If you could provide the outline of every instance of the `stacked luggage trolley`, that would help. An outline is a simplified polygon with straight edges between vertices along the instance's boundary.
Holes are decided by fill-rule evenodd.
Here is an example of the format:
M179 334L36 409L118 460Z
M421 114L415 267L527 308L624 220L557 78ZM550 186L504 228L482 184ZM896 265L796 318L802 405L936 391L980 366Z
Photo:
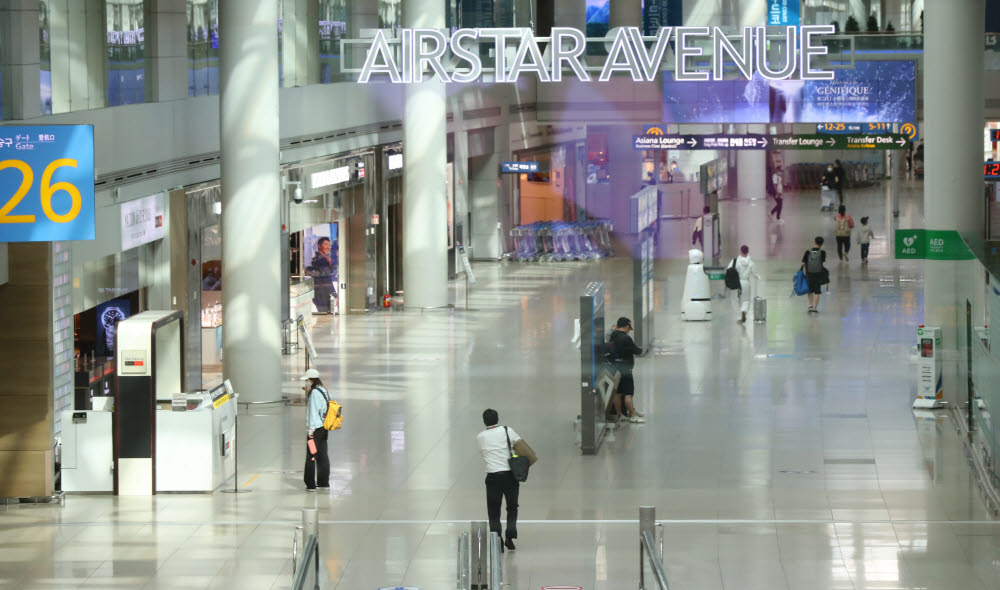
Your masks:
M511 260L522 262L556 262L582 260L596 260L613 256L610 234L612 230L611 222L606 220L594 220L578 222L568 222L554 221L538 222L514 228L510 231L515 247L514 251L508 253L504 256Z

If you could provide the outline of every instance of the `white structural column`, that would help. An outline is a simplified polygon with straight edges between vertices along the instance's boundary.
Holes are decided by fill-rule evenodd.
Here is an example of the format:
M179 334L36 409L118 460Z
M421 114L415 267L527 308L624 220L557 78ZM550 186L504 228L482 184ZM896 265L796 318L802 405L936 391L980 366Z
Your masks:
M554 13L554 25L561 27L570 27L586 32L586 0L552 0Z
M318 22L319 4L318 0L284 0L282 8L282 52L284 87L293 87L314 84L319 81L319 31Z
M642 6L640 0L610 0L609 13L609 27L612 29L619 27L633 26L638 27L642 27Z
M35 118L40 115L40 54L38 38L38 25L39 19L38 0L19 2L0 3L0 58L2 58L2 94L3 111L2 115L4 120L19 120ZM3 268L0 268L0 278L3 278L6 268L6 258L2 257Z
M980 237L983 229L982 211L983 187L982 177L984 112L983 72L984 58L984 0L928 0L925 4L924 99L925 178L924 195L925 224L928 229L953 230ZM924 301L925 324L941 326L945 361L944 384L945 398L953 404L960 402L965 392L964 374L965 364L958 353L965 340L965 299L976 300L972 277L967 264L948 261L925 261Z
M767 152L763 150L742 150L737 152L736 160L737 164L737 198L741 200L766 199L767 167L766 162ZM763 124L746 125L746 132L763 134L767 133L767 125Z
M403 120L404 174L403 215L403 260L405 301L408 308L433 308L445 306L448 302L447 282L446 165L446 94L443 82L426 80L406 86ZM445 27L444 3L439 0L407 0L403 6L403 23L406 28L441 29Z
M220 0L220 117L221 139L223 342L224 372L246 402L280 399L281 372L280 253L280 206L277 20L278 0Z
M187 17L185 0L147 0L146 7L145 41L146 51L146 99L151 102L161 102L188 98L187 53Z
M103 0L51 0L49 4L49 31L52 114L74 111L105 107L107 81L104 69L106 30Z

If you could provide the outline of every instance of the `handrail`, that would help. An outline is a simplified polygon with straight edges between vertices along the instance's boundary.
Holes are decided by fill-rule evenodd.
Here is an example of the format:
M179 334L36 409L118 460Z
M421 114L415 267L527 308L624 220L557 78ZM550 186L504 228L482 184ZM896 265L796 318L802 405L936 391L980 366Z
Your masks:
M308 536L303 554L302 566L295 573L292 586L292 590L305 590L309 572L312 570L315 590L319 590L319 554L317 537L313 535ZM310 560L313 564L313 568L309 567Z
M647 556L652 567L655 581L659 590L670 590L663 562L663 532L662 523L657 523L655 517L655 507L641 506L639 522L640 529L639 586L640 590L646 590L645 577L645 561ZM654 533L659 528L659 553L656 552L657 544Z
M456 584L457 590L470 590L471 573L470 552L471 542L469 532L464 532L458 537L457 552L457 565Z
M655 580L659 590L669 590L666 574L662 561L656 558L653 547L655 546L653 537L648 531L642 533L642 553L640 557L641 570L640 571L640 590L645 590L644 577L644 569L643 556L648 555L650 563L652 567Z
M501 540L498 532L491 532L489 538L488 546L489 556L489 586L490 590L501 590L502 584Z

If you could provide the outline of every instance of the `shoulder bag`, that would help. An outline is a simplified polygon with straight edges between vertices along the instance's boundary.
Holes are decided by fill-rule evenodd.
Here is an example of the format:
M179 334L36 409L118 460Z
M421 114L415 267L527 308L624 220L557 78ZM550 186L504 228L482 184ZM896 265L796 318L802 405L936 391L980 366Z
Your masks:
M507 439L507 443L509 455L508 464L513 475L517 481L523 482L527 481L530 462L529 458L523 456L515 455L512 448L507 427L505 425L505 435Z

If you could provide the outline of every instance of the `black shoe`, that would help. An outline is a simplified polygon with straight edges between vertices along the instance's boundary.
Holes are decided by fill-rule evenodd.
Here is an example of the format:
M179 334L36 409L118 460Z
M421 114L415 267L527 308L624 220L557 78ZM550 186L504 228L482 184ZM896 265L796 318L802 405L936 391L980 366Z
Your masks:
M516 549L515 544L514 544L512 539L508 538L505 542L503 546L512 551Z

